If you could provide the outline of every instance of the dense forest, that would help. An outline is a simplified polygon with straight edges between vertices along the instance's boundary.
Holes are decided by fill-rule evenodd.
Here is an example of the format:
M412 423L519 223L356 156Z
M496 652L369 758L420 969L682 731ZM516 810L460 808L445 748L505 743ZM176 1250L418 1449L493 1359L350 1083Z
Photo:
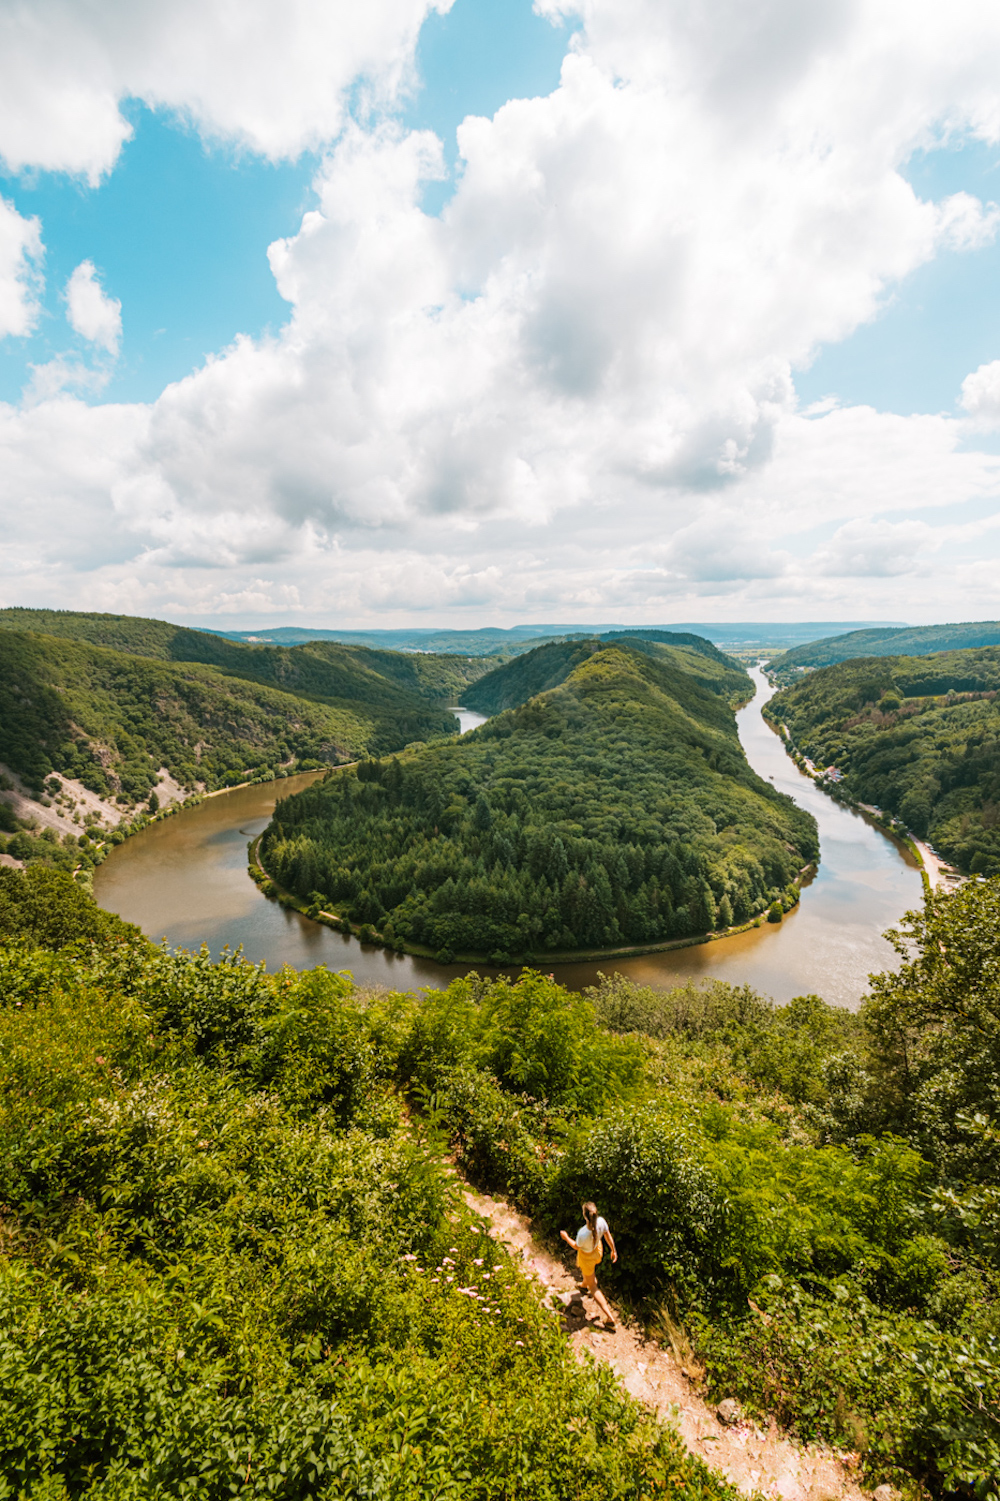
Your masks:
M118 651L171 662L199 663L250 681L305 697L367 705L394 712L401 692L439 704L456 703L465 686L487 670L489 663L458 655L441 656L373 649L318 640L299 647L241 644L213 633L180 627L164 621L119 615L10 607L0 610L0 630L27 631L82 641Z
M1000 621L911 627L867 628L801 645L781 654L773 663L774 674L784 687L799 679L803 671L861 657L914 656L951 650L1000 645Z
M523 704L530 698L560 685L573 667L585 661L593 653L595 640L605 644L621 644L645 653L661 664L687 674L712 692L725 695L734 706L744 703L752 696L752 686L743 667L704 639L685 634L651 631L644 634L618 632L595 638L573 638L544 645L508 664L502 664L480 678L465 692L464 703L469 709L489 715Z
M169 663L64 639L0 631L0 758L38 789L52 772L75 778L95 792L121 791L130 800L144 798L155 784L157 768L164 765L182 784L218 787L263 765L309 758L317 764L343 761L365 753L396 749L414 740L455 732L455 717L387 683L382 704L309 699L193 663Z
M843 789L854 798L890 811L966 873L1000 873L1000 647L983 647L919 657L886 657L855 660L815 671L769 700L764 712L774 725L786 724L794 746L820 766L834 765L844 774Z
M716 693L678 666L684 654L659 644L589 641L545 646L491 676L488 692L504 700L506 676L525 700L456 742L360 765L280 802L261 846L265 868L283 886L380 933L389 942L420 945L434 952L505 956L599 948L685 937L746 921L774 903L787 909L797 899L796 876L818 854L814 821L750 770L738 738L729 699L738 691L749 697L749 680L734 664L714 663ZM558 683L537 694L537 682Z
M581 997L528 970L516 982L467 978L423 997L363 991L324 970L271 976L239 960L166 954L96 907L66 876L0 871L0 1495L57 1501L268 1496L434 1501L650 1501L657 1495L736 1501L736 1494L621 1389L609 1368L573 1362L557 1317L456 1191L452 1167L532 1213L536 1235L574 1222L581 1198L594 1196L614 1227L620 1260L601 1269L604 1286L682 1359L714 1400L735 1394L753 1416L858 1455L861 1481L997 1498L1000 1469L1000 881L974 883L906 918L899 971L877 977L859 1017L807 996L775 1009L750 990L721 984L659 993L616 979Z

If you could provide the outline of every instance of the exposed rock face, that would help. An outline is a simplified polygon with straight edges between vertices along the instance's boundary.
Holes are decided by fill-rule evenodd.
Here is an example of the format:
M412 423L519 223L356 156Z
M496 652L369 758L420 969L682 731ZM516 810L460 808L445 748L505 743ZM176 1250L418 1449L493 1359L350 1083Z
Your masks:
M741 1422L743 1414L739 1403L733 1398L728 1398L721 1401L716 1410L717 1419L726 1426L731 1426Z
M899 1492L892 1486L888 1484L882 1484L876 1488L873 1494L873 1501L899 1501Z

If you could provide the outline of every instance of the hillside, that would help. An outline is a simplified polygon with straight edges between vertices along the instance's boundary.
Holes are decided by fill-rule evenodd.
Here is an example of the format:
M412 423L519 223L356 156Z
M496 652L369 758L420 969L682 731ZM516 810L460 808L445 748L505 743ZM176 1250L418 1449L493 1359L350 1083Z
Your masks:
M774 662L774 675L781 686L789 686L803 671L861 657L920 655L950 650L1000 645L1000 621L914 627L862 629L796 646L784 653Z
M480 676L487 666L475 658L397 652L325 641L311 642L304 646L246 645L212 633L193 630L154 619L97 613L11 608L0 610L0 630L28 631L76 640L131 654L172 662L195 662L291 693L331 700L347 700L394 709L399 699L398 689L439 704L455 702L467 684Z
M920 656L864 658L817 670L769 700L764 712L774 724L787 724L794 746L820 766L834 765L844 776L842 786L849 795L892 812L964 872L1000 872L1000 647L984 647Z
M573 638L541 646L487 673L465 692L464 703L468 708L489 715L518 706L533 696L559 686L575 668L604 645L620 644L648 656L664 666L691 677L709 691L723 694L733 703L745 702L753 693L746 671L708 642L699 637L653 632L617 633L586 639Z
M120 813L146 802L159 786L164 769L179 790L214 789L286 768L320 766L396 750L410 742L455 733L454 716L382 678L382 703L306 698L199 664L155 660L70 639L0 630L0 762L17 774L36 801L48 793L64 798L63 779L70 780L76 825L29 832L21 825L38 822L20 802L20 824L11 805L14 798L0 795L0 852L21 860L39 858L69 866L90 860L88 827L117 816L96 799L114 800ZM5 776L0 792L13 793L10 777Z
M509 680L530 691L532 674L563 679L454 743L426 747L400 759L361 765L280 803L263 840L263 863L278 882L381 931L387 941L465 953L523 954L598 948L684 937L747 920L775 901L792 904L797 873L817 855L815 823L747 766L728 703L658 652L587 642L545 647L506 668Z
M66 876L40 869L0 876L0 1159L0 1475L8 1495L62 1501L264 1498L389 1501L735 1500L761 1478L760 1444L747 1425L730 1432L746 1449L740 1491L726 1482L713 1418L688 1439L638 1402L668 1369L686 1409L732 1396L758 1425L839 1450L850 1486L810 1479L815 1452L791 1451L781 1492L817 1501L891 1483L905 1495L997 1498L1000 1451L997 1032L1000 882L974 883L908 917L903 967L873 978L872 996L859 1017L807 996L775 1009L750 989L717 984L662 993L616 978L581 996L530 970L512 982L470 976L419 996L366 990L323 969L269 975L239 959L164 953L92 903ZM555 1232L577 1227L581 1198L594 1197L615 1235L619 1259L603 1258L599 1283L644 1348L637 1370L616 1369L594 1306L547 1296L508 1244L504 1199L527 1211L548 1258L572 1265ZM502 1202L463 1195L462 1177Z

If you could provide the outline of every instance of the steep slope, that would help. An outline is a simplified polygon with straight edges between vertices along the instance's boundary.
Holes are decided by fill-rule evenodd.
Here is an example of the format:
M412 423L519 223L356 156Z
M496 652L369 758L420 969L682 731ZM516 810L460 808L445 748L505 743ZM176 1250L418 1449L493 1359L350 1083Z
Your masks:
M922 656L868 658L819 669L771 699L764 711L775 725L787 724L793 743L802 753L822 766L834 765L842 775L846 793L898 815L920 838L926 838L962 871L1000 873L1000 646Z
M255 769L290 762L336 763L363 755L384 753L430 735L453 733L454 717L387 683L382 702L311 700L199 664L164 662L71 640L6 630L0 633L0 758L37 790L52 772L76 778L96 793L116 792L127 803L146 798L162 765L186 787L200 783L210 788L242 780Z
M317 892L323 903L380 929L387 938L440 950L506 954L579 950L683 937L748 919L776 900L792 904L796 874L818 853L814 821L749 769L727 701L675 667L632 646L585 644L535 652L536 671L564 672L563 680L453 744L430 746L388 763L364 764L280 803L263 843L264 865L278 881L304 897Z

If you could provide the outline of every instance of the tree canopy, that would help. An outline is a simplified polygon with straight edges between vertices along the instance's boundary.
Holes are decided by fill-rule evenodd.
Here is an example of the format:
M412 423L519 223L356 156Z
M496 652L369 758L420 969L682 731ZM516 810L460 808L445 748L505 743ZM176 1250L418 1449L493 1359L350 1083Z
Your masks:
M775 901L793 902L795 876L818 853L814 821L751 770L742 751L728 699L745 674L721 668L715 693L677 666L666 648L651 653L633 644L592 641L543 647L504 668L514 686L496 682L490 693L529 694L537 681L561 680L461 739L338 774L279 804L261 846L266 869L280 883L394 939L444 951L506 955L579 950L684 937L749 919Z
M774 724L786 724L794 743L805 756L824 767L833 764L844 774L844 789L862 802L874 804L898 816L921 838L927 838L964 872L1000 872L1000 647L984 647L919 657L863 658L820 669L771 698L763 711Z

